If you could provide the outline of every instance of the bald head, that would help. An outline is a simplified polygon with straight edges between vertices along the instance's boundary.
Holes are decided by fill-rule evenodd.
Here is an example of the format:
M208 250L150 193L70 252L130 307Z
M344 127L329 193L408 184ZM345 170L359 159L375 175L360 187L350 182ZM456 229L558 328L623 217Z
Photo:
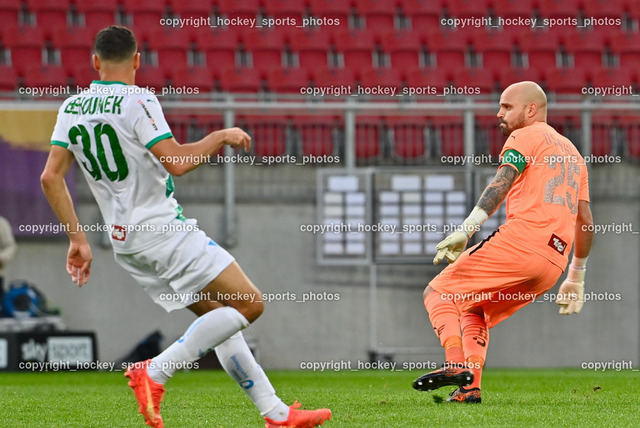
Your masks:
M537 83L530 81L523 81L511 85L504 90L500 98L500 109L497 115L500 121L500 125L503 135L508 135L515 130L532 124L536 122L546 122L547 112L547 101L545 93Z

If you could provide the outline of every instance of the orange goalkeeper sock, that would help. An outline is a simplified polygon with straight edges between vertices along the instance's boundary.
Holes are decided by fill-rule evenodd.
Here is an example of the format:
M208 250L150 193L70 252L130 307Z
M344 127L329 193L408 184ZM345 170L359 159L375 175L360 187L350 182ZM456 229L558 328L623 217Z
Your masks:
M452 364L464 364L465 360L462 344L462 340L460 328L460 315L457 306L451 300L443 299L440 293L433 291L425 299L424 303L434 330L445 350L445 358L447 363Z
M470 313L463 313L461 316L462 337L464 352L467 364L472 370L474 374L474 381L468 388L481 388L481 382L482 372L486 356L489 339L489 331L482 315Z

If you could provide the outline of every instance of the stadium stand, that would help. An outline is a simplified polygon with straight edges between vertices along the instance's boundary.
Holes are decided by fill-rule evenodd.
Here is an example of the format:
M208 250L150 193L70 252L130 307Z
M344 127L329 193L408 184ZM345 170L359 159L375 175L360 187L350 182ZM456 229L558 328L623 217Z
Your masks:
M308 0L301 2L282 0L199 0L187 2L176 0L104 0L99 2L40 0L15 1L0 0L0 19L8 24L0 32L0 89L5 91L24 86L41 87L72 84L87 86L94 77L88 54L96 30L112 23L131 25L138 35L145 71L138 74L139 84L159 90L168 84L197 87L199 92L268 93L296 94L304 87L376 85L417 88L419 95L429 95L428 87L441 89L450 85L477 87L482 94L497 94L504 86L519 80L538 80L550 94L579 94L582 87L631 85L637 92L640 66L640 46L636 40L640 10L632 0L441 0L378 0L370 1ZM411 126L398 119L386 118L388 128L382 129L380 117L357 123L357 154L365 163L379 159L387 152L399 160L424 159L436 153L429 143L439 143L436 151L446 154L461 154L461 119L435 117L430 125ZM341 124L333 120L326 127L314 119L289 127L284 116L272 116L276 135L297 136L297 143L256 148L262 153L278 153L293 148L301 153L338 153ZM594 125L594 153L615 153L617 142L636 142L637 130L611 114ZM498 18L596 18L623 17L623 25L532 28L499 25ZM476 130L492 154L498 149L493 121L477 118ZM186 25L179 29L160 25L160 18L211 18L212 26ZM493 18L492 25L475 25L457 29L443 23L442 18ZM259 30L246 26L224 26L224 18L258 19ZM303 19L334 19L339 25L311 25L301 28ZM295 19L295 25L262 26L262 19ZM251 125L260 133L267 118ZM331 136L329 143L320 145L318 136ZM635 145L627 148L631 156L639 151ZM199 125L190 120L187 128ZM562 119L559 126L570 126Z
M73 74L75 69L79 67L91 67L91 60L88 54L92 49L95 32L92 28L86 27L68 26L64 25L55 29L52 33L52 40L53 44L60 52L60 63L66 70L69 75Z
M363 116L358 118L356 125L355 146L356 157L364 163L372 163L379 159L383 156L384 152L383 146L384 142L382 138L383 132L381 121L379 117Z
M403 161L418 161L424 159L428 156L427 139L427 118L423 117L391 117L384 119L389 131L390 144L392 156L396 157Z
M88 1L81 1L74 3L79 11L83 16L86 27L96 30L112 24L117 23L116 18L118 7L118 0L102 0L98 2Z
M70 3L66 1L52 0L29 0L26 5L31 12L35 13L36 19L35 23L42 28L48 28L50 29L67 25L67 16Z
M196 44L199 50L204 53L206 65L211 68L223 66L229 67L236 65L236 51L240 40L238 34L234 31L230 30L226 31L222 30L212 30L205 28L196 32Z
M261 8L261 2L257 0L221 0L217 2L216 9L219 15L229 17L233 17L255 19Z
M436 28L440 26L440 17L442 13L442 7L440 2L417 0L402 0L402 9L409 18L411 23L411 28L414 30L418 30L426 28Z
M49 86L66 85L68 82L68 77L65 69L61 66L52 66L32 65L25 70L24 77L24 84L28 87L35 87L40 86L45 87Z
M284 66L283 55L283 48L286 42L285 38L281 33L268 30L256 30L249 34L247 40L247 47L252 56L253 66L259 69L266 71L270 69L280 69Z
M43 52L45 45L44 31L40 27L26 26L8 26L3 27L2 36L2 44L10 50L11 62L19 75L23 75L27 67L35 65L41 65L43 62Z
M324 116L296 116L295 123L296 140L300 145L297 151L304 156L310 155L315 156L329 156L338 154L336 143L339 123L340 119L338 117Z
M158 53L158 63L161 68L169 70L177 65L190 65L187 60L190 49L195 42L195 36L191 33L174 29L161 28L144 33L142 37L142 41L147 42L150 49Z
M213 11L213 5L207 1L193 1L173 0L169 0L169 8L173 14L177 14L179 17L183 18L194 17L192 18L210 17Z
M13 67L6 65L0 65L0 91L13 91L18 85L18 76L15 69Z
M299 67L309 71L328 66L328 54L327 50L330 45L330 37L329 33L322 31L305 31L291 38L290 42L290 46L293 51L297 53L298 57Z
M213 70L208 67L197 67L181 66L179 67L171 68L170 79L174 87L175 86L183 85L190 88L197 88L199 93L215 92L216 87Z
M404 71L420 67L420 52L425 43L424 38L417 32L401 32L393 31L384 35L381 40L381 44L382 50L388 53L390 58L390 67L395 69Z
M270 90L277 93L281 93L300 94L302 88L309 87L311 81L310 74L306 70L289 68L287 69L272 69L267 74L267 85Z
M253 138L252 152L259 160L264 156L282 156L288 153L288 124L286 118L279 116L265 116L250 115L246 116L239 116L237 119L238 126L242 127Z

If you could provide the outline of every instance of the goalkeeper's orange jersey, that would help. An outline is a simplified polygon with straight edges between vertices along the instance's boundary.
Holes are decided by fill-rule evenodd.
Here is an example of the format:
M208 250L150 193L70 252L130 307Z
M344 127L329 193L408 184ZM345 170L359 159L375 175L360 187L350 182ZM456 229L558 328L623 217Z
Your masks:
M525 157L526 165L506 197L507 218L505 224L500 227L500 233L519 246L523 246L541 255L564 270L567 264L574 239L579 200L589 201L588 172L583 158L570 140L560 134L547 124L542 122L538 122L532 125L513 131L509 136L502 149L501 158L507 150L515 150ZM510 162L514 158L510 155L502 166L511 165L517 169L517 164Z

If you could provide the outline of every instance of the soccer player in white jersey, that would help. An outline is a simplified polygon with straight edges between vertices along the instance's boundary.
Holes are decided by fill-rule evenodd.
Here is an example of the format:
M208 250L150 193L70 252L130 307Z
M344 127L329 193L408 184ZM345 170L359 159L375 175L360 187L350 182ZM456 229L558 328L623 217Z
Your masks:
M231 255L194 226L196 220L186 219L173 196L174 187L171 175L182 175L198 167L201 160L217 152L224 145L249 151L251 138L239 128L225 129L211 133L197 142L181 145L173 137L156 96L135 86L135 75L141 62L135 37L128 28L111 25L97 33L94 45L93 65L100 77L86 92L68 98L60 108L51 143L50 154L40 181L46 197L61 222L70 225L68 232L70 243L67 259L67 271L80 287L89 281L92 255L86 236L79 224L64 178L73 161L77 160L103 215L106 224L112 228L111 239L117 263L130 273L156 303L168 311L187 307L198 316L182 337L153 359L133 364L125 373L147 424L154 427L163 427L160 409L165 383L179 367L198 359L214 348L223 367L249 396L266 420L266 426L309 427L320 425L332 416L330 409L300 410L298 402L289 407L279 399L265 374L252 355L241 332L264 311L260 292L247 277ZM178 157L182 162L170 162Z

